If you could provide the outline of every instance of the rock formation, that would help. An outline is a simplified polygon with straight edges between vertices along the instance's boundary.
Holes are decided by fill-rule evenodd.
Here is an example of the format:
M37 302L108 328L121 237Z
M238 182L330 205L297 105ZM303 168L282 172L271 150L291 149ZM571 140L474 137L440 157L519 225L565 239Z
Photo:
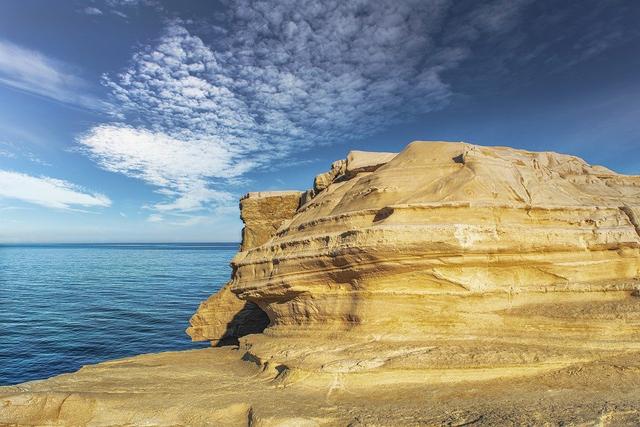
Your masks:
M413 142L399 154L352 152L314 180L313 188L304 192L249 193L240 203L244 229L241 250L232 261L232 280L198 308L187 332L194 340L210 340L215 346L235 342L236 347L150 355L102 364L41 382L0 389L0 422L106 423L108 411L119 423L273 425L437 425L574 423L637 424L640 420L640 297L640 177L621 175L573 156L449 142Z
M233 341L237 337L260 332L268 325L268 319L266 315L256 304L239 299L230 289L230 284L226 284L223 288L200 305L197 312L192 318L187 333L195 340L211 340L213 344L225 344ZM240 200L240 214L245 226L242 231L241 251L246 251L263 244L271 238L284 222L291 219L299 207L302 193L294 191L287 192L257 192L249 193Z
M260 246L268 241L282 225L285 222L290 220L295 214L300 204L301 192L295 191L286 191L282 192L257 192L249 193L240 200L240 214L245 226L242 232L241 252Z
M427 336L505 336L535 339L515 317L506 323L503 311L512 311L522 304L609 299L632 291L640 266L637 216L640 212L640 179L617 174L605 168L589 165L574 156L442 142L413 142L400 155L352 152L345 161L334 162L331 171L315 178L315 196L296 209L278 212L279 229L267 228L272 232L258 245L245 245L233 261L234 276L224 292L233 292L240 300L254 303L270 317L269 334L273 336L304 332L348 331L352 333L392 333L400 340L423 339ZM564 323L545 318L545 336L556 332L557 338L583 340L582 330L567 331ZM247 199L271 213L279 202L270 193ZM219 322L227 313L209 311L211 322ZM206 316L199 313L195 318L206 324Z

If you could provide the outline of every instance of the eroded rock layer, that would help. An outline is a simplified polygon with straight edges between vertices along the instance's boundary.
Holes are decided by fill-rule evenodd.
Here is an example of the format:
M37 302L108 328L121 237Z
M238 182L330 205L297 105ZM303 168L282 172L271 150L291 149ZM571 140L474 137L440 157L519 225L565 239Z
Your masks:
M245 225L242 232L242 236L241 251L245 251L266 243L285 222L290 220L295 214L300 204L301 193L296 191L284 191L280 192L255 192L249 193L240 200L240 210L241 218Z
M240 299L230 288L231 283L227 283L218 293L214 294L201 304L190 321L190 326L186 332L196 341L210 340L213 345L222 345L234 342L239 337L250 334L262 332L269 322L268 317L255 303ZM254 192L246 194L240 201L240 213L245 226L242 231L242 241L240 250L245 251L266 243L282 225L292 219L300 205L302 193L297 191L275 191L271 192Z
M536 359L545 349L526 347L506 348L490 344L463 343L447 348L432 346L423 349L420 354L396 355L395 361L404 357L416 361L419 356L433 364L431 369L415 375L413 384L364 374L345 375L340 371L348 365L348 360L330 365L332 380L323 385L308 381L309 377L292 378L284 373L272 378L253 363L241 360L238 352L230 347L144 355L85 367L76 373L10 387L0 387L0 426L248 426L252 427L345 426L522 426L554 425L577 426L637 426L640 421L640 352L630 352L605 356L593 361L577 361L570 365L557 365L554 370L545 372L536 367ZM526 359L533 367L529 371L512 367L507 376L504 369L499 378L488 365L506 359L519 364ZM407 372L396 370L395 376L406 377ZM386 372L393 372L393 360ZM364 347L365 356L371 350ZM369 365L381 362L372 360Z
M575 156L445 142L414 142L399 154L352 152L345 161L334 163L331 171L316 178L314 193L263 243L239 252L233 261L234 275L227 289L241 300L257 304L270 318L269 336L289 336L314 332L347 331L352 334L383 334L399 341L440 337L510 337L515 341L574 340L578 344L588 336L590 345L607 345L611 324L567 328L567 322L541 318L535 326L508 313L525 304L567 303L624 298L637 286L640 264L640 239L637 228L640 211L640 178L616 174L603 167L590 165ZM636 336L628 327L615 331L618 342L632 343ZM544 336L531 332L544 329Z

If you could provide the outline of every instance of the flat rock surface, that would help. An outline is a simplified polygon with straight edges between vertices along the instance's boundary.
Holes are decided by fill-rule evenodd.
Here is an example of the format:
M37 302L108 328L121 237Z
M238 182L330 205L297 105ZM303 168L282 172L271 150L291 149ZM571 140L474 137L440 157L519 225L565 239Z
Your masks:
M577 362L532 374L505 375L500 378L484 380L472 375L462 380L442 382L425 380L412 383L387 383L383 386L354 384L342 381L344 375L336 371L330 384L322 385L299 378L286 380L276 371L264 370L247 358L244 351L227 347L144 355L85 367L75 373L0 389L0 425L80 425L113 426L148 425L317 426L515 425L637 425L640 421L640 352L613 353L583 362ZM469 342L463 345L439 348L436 358L445 366L447 357L458 353L456 364L469 365L476 358L496 359L496 347L477 342Z

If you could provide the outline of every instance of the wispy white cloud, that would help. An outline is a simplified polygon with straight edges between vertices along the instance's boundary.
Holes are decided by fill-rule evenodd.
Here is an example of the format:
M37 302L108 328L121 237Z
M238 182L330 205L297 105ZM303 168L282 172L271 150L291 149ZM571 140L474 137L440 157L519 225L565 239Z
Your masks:
M136 9L143 9L152 10L161 13L165 10L163 6L158 0L91 0L94 5L78 9L78 12L83 14L96 16L103 15L112 14L124 19L128 19L130 11L136 13Z
M158 1L154 0L106 0L106 4L112 7L128 7L149 6L154 6L158 5Z
M0 170L0 198L14 199L50 208L63 209L73 209L77 207L107 207L111 205L111 200L105 195L88 191L76 185L66 181L48 177L37 177L13 171Z
M98 8L94 7L87 7L83 9L83 12L88 15L92 15L96 16L99 15L103 15L103 11Z
M30 162L38 164L42 166L46 166L48 167L52 166L52 164L42 159L34 154L30 152L26 152L22 155Z
M4 149L0 147L0 157L13 158L17 157L16 156L14 152Z
M419 0L364 2L293 0L275 2L241 0L227 3L227 29L214 25L216 37L208 37L182 21L172 21L157 41L134 54L130 66L118 75L105 76L104 84L111 89L114 102L121 106L125 123L98 125L79 138L82 148L104 169L141 179L155 186L168 200L153 207L162 212L181 212L216 208L232 199L225 185L253 169L262 167L311 146L361 138L416 115L440 109L448 103L453 91L443 78L446 72L456 68L471 54L473 42L484 35L507 30L512 27L522 2L494 1L491 9L472 9L463 13L469 31L446 38L441 32L451 32L443 26L453 2L447 0L423 1Z
M150 222L161 222L165 219L160 215L158 214L152 214L147 217L147 221Z
M128 14L124 11L128 12L137 8L146 8L155 10L161 13L164 9L161 3L155 0L104 0L104 8L108 10L112 13L122 18L128 18Z
M128 17L128 15L123 12L122 12L118 10L111 10L111 13L115 15L121 17L119 18L127 19Z
M5 40L0 40L0 84L68 104L96 110L104 110L108 107L106 103L93 96L89 95L89 84L78 76L77 70L65 63L49 57L39 52L22 47Z
M615 8L605 2L593 2L581 8L581 13L577 14L571 4L560 4L561 7L555 8L538 17L534 24L539 27L546 28L550 31L560 33L561 37L550 38L539 44L535 50L525 57L530 61L534 59L544 58L549 70L554 73L561 72L600 55L612 48L631 41L640 38L640 29L637 25L638 3L632 3L618 2ZM631 19L632 25L630 29L627 20Z
M209 180L229 178L240 175L252 167L251 161L240 158L231 146L213 135L207 139L177 139L162 132L156 132L122 126L101 125L93 128L78 140L84 151L104 169L140 179L156 187L162 195L170 196L170 201L152 206L159 211L192 211L202 209L213 201L226 203L234 198L230 193L211 189L208 184Z
M15 159L21 158L40 165L43 166L51 166L51 164L43 160L37 156L33 153L21 147L16 144L6 141L0 141L0 156L3 157Z

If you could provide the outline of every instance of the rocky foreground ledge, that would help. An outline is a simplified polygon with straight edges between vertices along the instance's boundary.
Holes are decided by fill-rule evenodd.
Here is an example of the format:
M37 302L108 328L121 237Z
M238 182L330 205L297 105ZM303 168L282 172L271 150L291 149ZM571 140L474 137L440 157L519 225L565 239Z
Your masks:
M210 340L216 348L145 355L85 367L75 373L0 389L0 425L241 425L264 426L367 425L503 425L507 424L640 425L640 177L620 175L572 156L448 142L414 142L399 154L352 152L315 179L313 189L303 192L250 193L239 202L245 226L241 249L232 262L233 273L228 285L200 305L187 332L194 340Z

